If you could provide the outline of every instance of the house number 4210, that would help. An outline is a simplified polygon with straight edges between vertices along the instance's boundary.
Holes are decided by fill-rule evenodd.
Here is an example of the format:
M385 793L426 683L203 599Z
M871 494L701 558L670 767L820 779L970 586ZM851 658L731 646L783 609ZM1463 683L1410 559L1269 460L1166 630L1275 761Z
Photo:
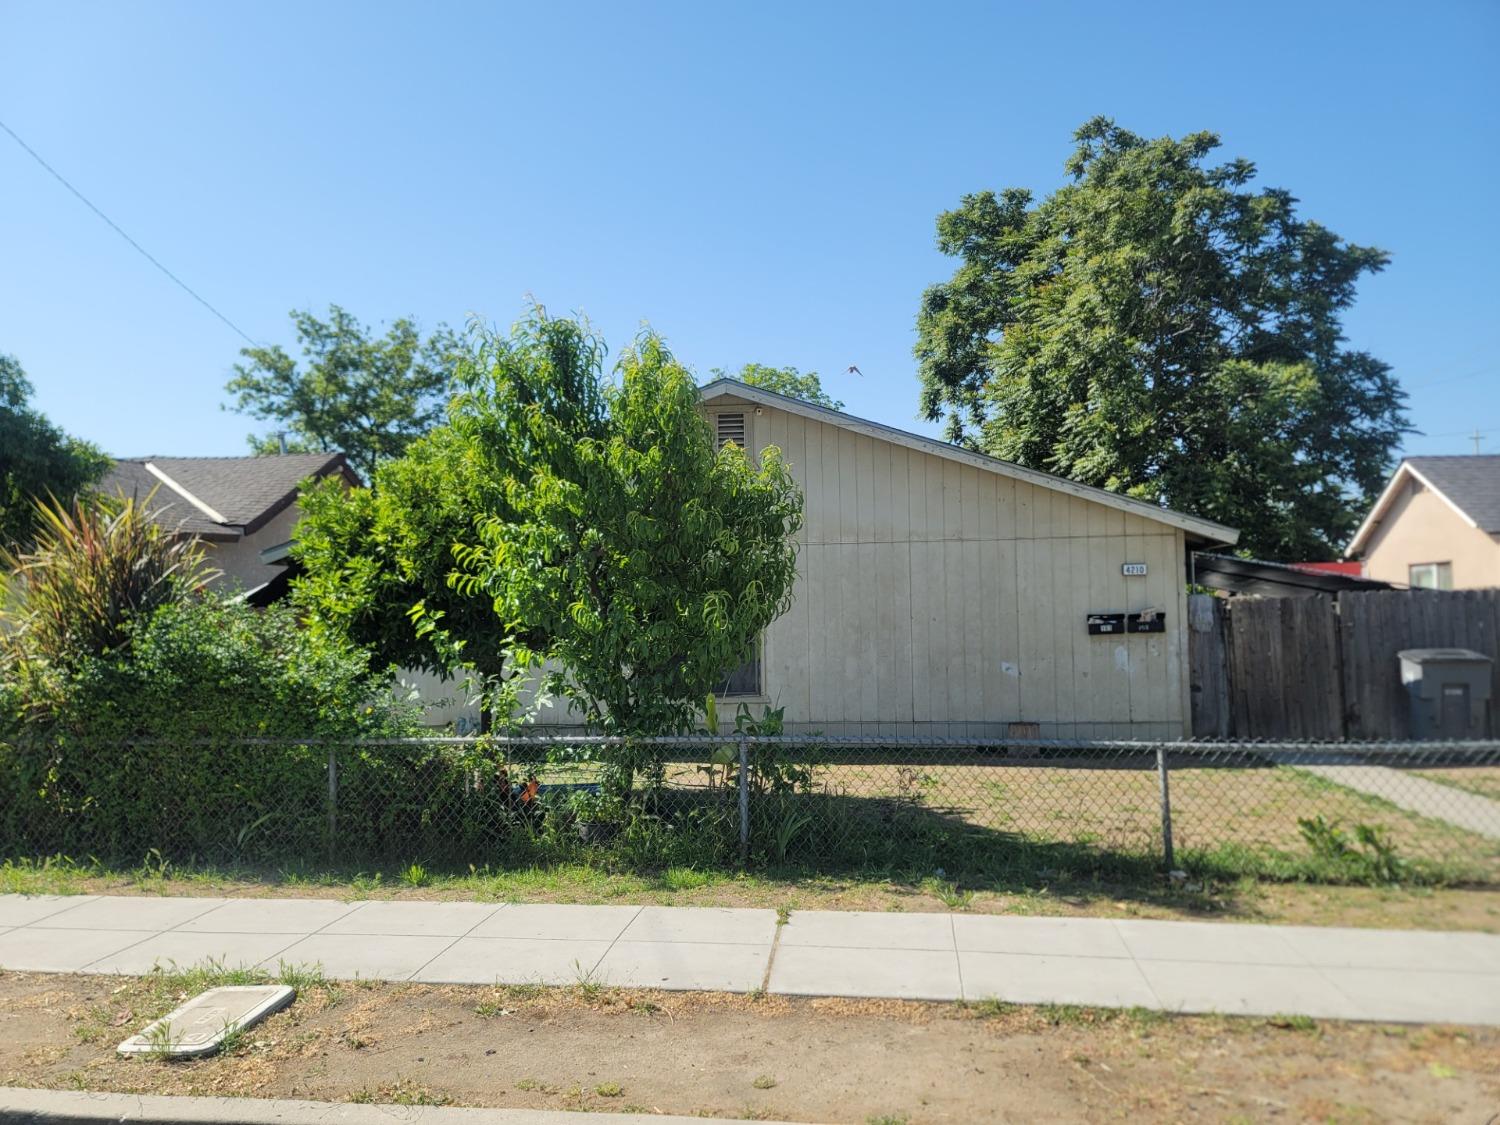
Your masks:
M1146 576L1148 572L1147 564L1143 563L1124 563L1122 566L1122 574L1125 576Z

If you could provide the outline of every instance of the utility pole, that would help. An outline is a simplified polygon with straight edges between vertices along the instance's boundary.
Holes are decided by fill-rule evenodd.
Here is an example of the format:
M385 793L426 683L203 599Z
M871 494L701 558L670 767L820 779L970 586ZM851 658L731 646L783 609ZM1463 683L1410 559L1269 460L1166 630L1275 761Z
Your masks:
M1474 452L1477 456L1480 452L1480 446L1483 435L1477 428L1471 436L1471 439L1474 443Z

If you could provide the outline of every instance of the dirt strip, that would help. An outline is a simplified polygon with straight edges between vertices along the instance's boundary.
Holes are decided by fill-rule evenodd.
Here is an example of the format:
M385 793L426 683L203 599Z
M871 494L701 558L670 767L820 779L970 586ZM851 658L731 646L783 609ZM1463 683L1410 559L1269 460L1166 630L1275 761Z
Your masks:
M1074 1121L1125 1118L1152 1121L1483 1121L1500 1109L1500 1030L1405 1027L1210 1017L1165 1017L1158 1013L879 1001L801 1000L753 995L629 992L585 986L565 989L305 984L297 1003L250 1032L226 1056L188 1063L118 1058L115 1043L207 981L167 977L129 978L10 973L0 976L0 1082L9 1085L151 1093L307 1098L315 1100L650 1112L834 1122Z

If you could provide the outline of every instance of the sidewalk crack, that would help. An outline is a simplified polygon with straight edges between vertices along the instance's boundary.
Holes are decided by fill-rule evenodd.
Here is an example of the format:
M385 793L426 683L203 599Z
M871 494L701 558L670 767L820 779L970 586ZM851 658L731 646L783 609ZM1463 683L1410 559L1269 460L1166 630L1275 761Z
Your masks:
M959 984L960 1000L967 1001L968 997L963 977L962 962L957 944L956 931L956 924L954 920L954 915L951 911L949 915L950 923L950 935L953 941L953 949Z
M1181 1012L1180 1008L1174 1009L1165 1004L1161 997L1156 991L1120 926L1117 920L1111 919L1110 924L1117 938L1126 950L1130 960L1147 991L1155 1000L1155 1010L1166 1012Z
M645 908L644 904L636 907L636 911L609 943L606 949L592 965L589 970L590 974L596 973L603 962L612 951L628 929L637 919Z
M405 978L401 978L406 981L412 981L429 965L444 955L481 925L488 921L496 913L507 904L502 903L497 909L483 916L461 934L454 937L451 941Z
M770 980L779 946L781 935L789 921L784 924L778 923L775 928L772 942L760 988L761 993L765 995L769 990Z

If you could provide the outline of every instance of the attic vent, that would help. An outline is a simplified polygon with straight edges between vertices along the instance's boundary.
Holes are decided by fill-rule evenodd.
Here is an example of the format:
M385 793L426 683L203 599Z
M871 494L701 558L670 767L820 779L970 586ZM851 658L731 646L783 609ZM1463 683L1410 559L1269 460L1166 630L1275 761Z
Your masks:
M716 416L716 448L721 449L727 444L732 442L742 449L746 448L746 415L742 412L720 413Z

